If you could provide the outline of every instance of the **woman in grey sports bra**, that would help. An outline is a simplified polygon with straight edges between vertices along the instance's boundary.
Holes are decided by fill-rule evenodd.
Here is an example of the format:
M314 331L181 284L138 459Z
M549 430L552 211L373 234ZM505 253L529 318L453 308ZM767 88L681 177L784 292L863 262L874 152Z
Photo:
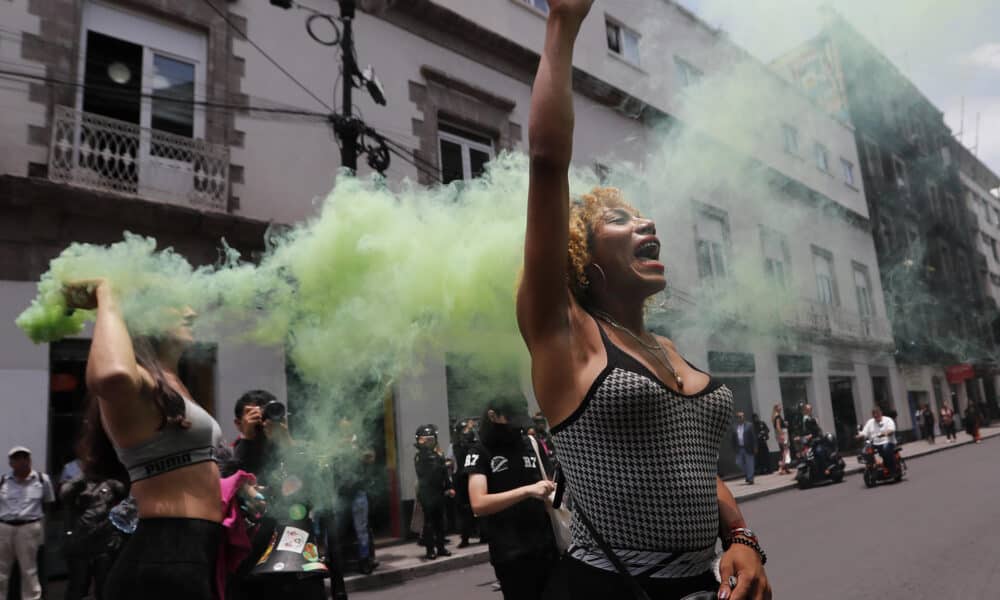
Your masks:
M572 57L576 37L594 0L550 0L543 53L533 85L529 130L530 168L524 271L517 297L517 321L531 355L533 390L549 422L576 509L567 561L569 594L573 599L641 597L630 585L635 582L650 598L667 600L706 590L723 598L767 600L772 595L763 566L766 558L728 488L716 475L719 445L732 413L732 392L685 361L668 339L651 334L644 325L644 303L667 285L655 225L630 206L616 188L599 188L570 203L568 175L573 137ZM721 538L726 549L720 561L721 586L710 571L716 543Z
M131 599L210 600L215 596L214 581L217 553L222 534L222 514L219 470L215 462L215 448L221 444L221 431L217 422L193 401L177 375L177 364L183 352L193 341L190 326L195 313L189 309L175 310L176 325L156 338L131 336L109 283L103 279L76 283L66 288L67 307L97 311L87 368L87 388L99 401L101 422L132 482L131 491L138 505L139 525L121 553L105 585L106 600Z

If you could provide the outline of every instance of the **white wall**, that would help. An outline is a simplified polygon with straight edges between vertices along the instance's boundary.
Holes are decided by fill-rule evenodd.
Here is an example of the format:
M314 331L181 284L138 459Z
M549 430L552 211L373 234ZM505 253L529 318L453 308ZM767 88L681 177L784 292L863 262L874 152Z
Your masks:
M447 384L443 359L437 355L425 358L421 371L403 376L399 379L395 392L396 427L400 492L402 500L412 500L415 496L416 475L414 465L415 445L414 433L419 426L426 424L434 424L438 426L438 436L440 447L446 451L450 442L449 420L447 400Z
M236 401L244 392L255 389L262 389L273 393L279 401L287 404L287 394L284 353L282 348L262 347L257 345L230 340L220 342L217 349L216 382L216 418L222 426L224 437L229 440L235 440L238 434L234 425L234 409Z
M49 348L47 344L34 345L14 323L15 319L35 295L36 287L33 283L0 281L0 341L0 402L0 449L5 457L8 449L15 445L24 445L32 450L34 467L42 470L46 469L48 436L49 384ZM0 469L7 470L5 462Z

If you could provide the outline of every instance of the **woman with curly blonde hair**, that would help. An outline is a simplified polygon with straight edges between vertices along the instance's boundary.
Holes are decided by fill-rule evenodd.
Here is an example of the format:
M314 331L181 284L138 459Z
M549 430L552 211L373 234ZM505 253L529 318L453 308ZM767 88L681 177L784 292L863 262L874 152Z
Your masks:
M650 333L644 324L644 303L666 285L655 224L638 213L615 188L598 188L570 202L568 176L573 141L572 57L575 40L593 0L551 0L543 52L533 89L529 130L530 172L524 271L517 299L518 324L531 356L533 388L551 429L574 500L572 543L566 560L570 597L575 599L645 597L668 599L708 590L722 598L771 598L763 563L767 560L754 534L747 526L730 491L716 475L720 441L729 428L733 405L732 393L724 385L684 360L670 340ZM711 571L718 538L726 549L720 561L721 587Z

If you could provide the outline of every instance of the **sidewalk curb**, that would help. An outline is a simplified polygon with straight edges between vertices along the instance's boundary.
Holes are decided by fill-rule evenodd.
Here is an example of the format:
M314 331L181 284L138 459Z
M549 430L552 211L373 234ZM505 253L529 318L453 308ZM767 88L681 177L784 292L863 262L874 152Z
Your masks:
M407 567L376 571L370 575L353 575L344 579L347 592L368 591L398 585L407 581L447 571L455 570L489 562L489 550L485 546L470 553L428 561ZM795 489L796 483L792 480L776 488L757 490L735 497L739 504ZM909 461L954 448L974 443L972 439L952 444L943 443L939 446L927 449L917 454L903 457ZM845 477L862 472L863 468L860 464L849 464L845 472ZM993 431L983 435L983 440L1000 436L1000 431Z
M778 487L750 492L736 497L737 502L741 503L761 498L794 489L797 487L794 479L789 482ZM945 442L933 448L927 449L917 454L908 456L904 454L903 459L910 461L961 446L975 443L970 439L949 445ZM864 467L858 464L850 463L845 470L845 477L861 472ZM991 432L982 436L983 440L998 436L1000 436L1000 432Z
M377 570L369 575L353 575L345 578L345 587L347 592L364 591L384 588L403 583L410 580L435 574L441 572L455 570L484 563L489 561L489 555L488 546L466 554L429 560L417 565L380 572Z

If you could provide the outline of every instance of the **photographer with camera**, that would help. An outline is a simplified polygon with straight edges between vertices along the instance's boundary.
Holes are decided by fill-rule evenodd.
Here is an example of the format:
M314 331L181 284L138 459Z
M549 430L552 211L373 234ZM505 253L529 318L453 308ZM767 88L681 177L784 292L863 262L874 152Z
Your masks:
M455 497L455 492L444 456L438 445L438 431L436 425L428 424L417 428L415 436L417 452L415 456L415 467L418 480L418 489L417 498L424 513L424 524L422 536L426 550L426 558L431 560L440 556L445 557L452 555L445 547L444 517L446 497Z
M275 533L282 533L283 515L288 514L291 500L283 497L291 493L283 487L303 487L307 472L314 466L307 446L292 439L288 429L286 407L270 392L263 390L251 390L241 396L234 407L235 425L241 436L233 445L233 470L239 469L254 475L267 500L268 514L263 517L253 538L251 552L238 569L228 596L232 600L272 600L276 598L293 597L311 600L319 600L325 596L322 579L300 577L293 573L280 573L252 578L250 574L261 556L270 551ZM336 598L346 598L342 576L335 569L330 569L332 589ZM327 520L320 518L316 533L324 535L328 525ZM299 497L312 498L314 493L302 490L295 497L297 503ZM327 552L336 551L335 544L326 544ZM308 512L299 520L308 521Z

